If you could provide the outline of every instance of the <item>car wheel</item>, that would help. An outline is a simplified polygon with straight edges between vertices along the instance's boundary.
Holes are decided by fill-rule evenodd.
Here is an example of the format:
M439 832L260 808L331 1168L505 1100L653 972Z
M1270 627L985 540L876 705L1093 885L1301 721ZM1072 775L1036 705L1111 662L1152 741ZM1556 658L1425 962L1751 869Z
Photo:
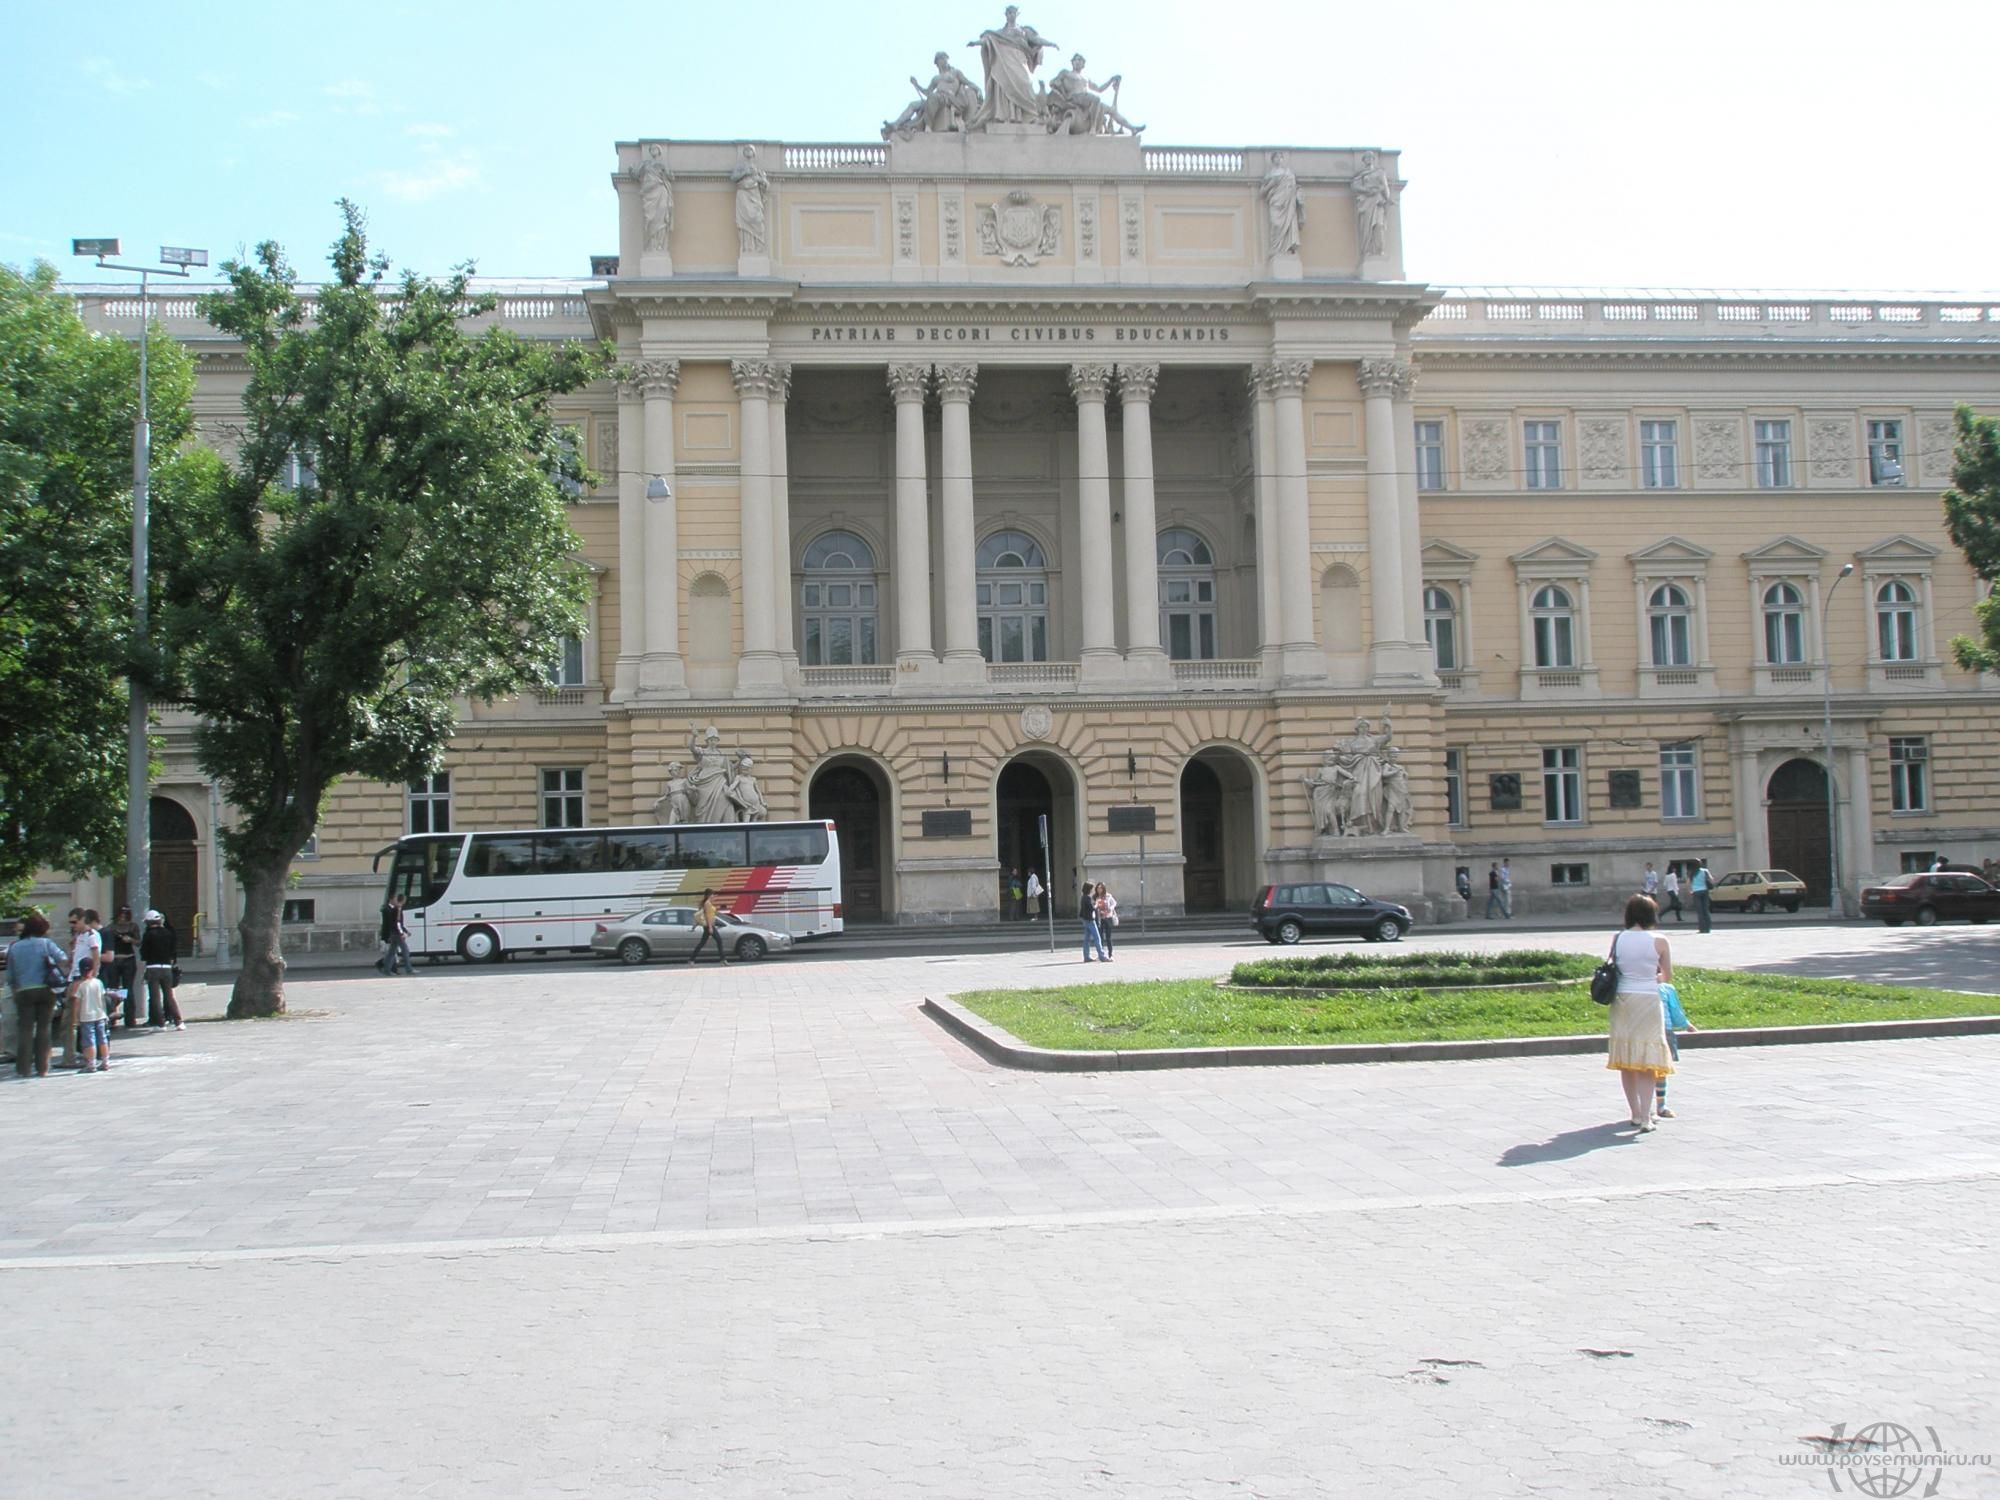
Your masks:
M505 955L497 935L492 929L484 926L474 926L463 930L457 944L460 956L470 963L499 962Z
M766 942L761 938L754 935L747 935L735 945L734 954L737 960L755 962L765 957L768 950Z
M1938 919L1938 911L1933 907L1927 905L1919 908L1915 915L1915 920L1918 926L1934 926Z
M1792 900L1785 903L1785 909L1788 913L1795 914L1800 910L1801 903L1797 900Z
M1278 922L1275 931L1275 941L1287 945L1296 945L1303 937L1303 928L1297 920L1288 918Z
M636 966L644 964L651 956L650 947L644 938L636 935L624 939L619 945L617 951L620 961L627 966Z
M1402 925L1392 917L1384 917L1371 929L1374 941L1388 943L1399 941L1403 933Z
M1761 914L1765 909L1765 900L1761 897L1752 897L1745 902L1745 911L1751 914Z
M1884 918L1885 925L1891 927L1899 927L1904 925L1903 919L1897 918Z

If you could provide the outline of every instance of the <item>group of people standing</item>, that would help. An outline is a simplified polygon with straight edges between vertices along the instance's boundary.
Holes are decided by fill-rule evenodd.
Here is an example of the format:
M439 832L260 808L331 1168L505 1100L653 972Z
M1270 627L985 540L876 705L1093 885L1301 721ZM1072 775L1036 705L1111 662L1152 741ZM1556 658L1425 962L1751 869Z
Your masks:
M138 1030L139 981L145 984L147 1029L186 1029L174 992L178 979L178 938L159 910L145 912L143 927L133 922L131 908L121 906L116 922L104 925L96 909L74 908L69 914L67 947L51 939L49 919L38 912L27 917L6 958L7 980L13 1003L11 1052L17 1076L48 1076L56 1039L63 1041L63 1066L91 1073L108 1069L109 1037L121 1005L125 1031Z
M1649 860L1646 866L1639 893L1653 901L1661 919L1668 914L1673 915L1677 924L1684 922L1684 908L1681 898L1682 880L1678 869L1670 864L1663 877ZM1714 880L1704 857L1698 861L1687 882L1694 905L1699 931L1706 934L1712 931L1711 892Z
M1087 882L1082 885L1079 906L1084 962L1091 962L1095 948L1097 958L1109 963L1113 956L1115 928L1118 924L1118 902L1102 882L1092 884Z

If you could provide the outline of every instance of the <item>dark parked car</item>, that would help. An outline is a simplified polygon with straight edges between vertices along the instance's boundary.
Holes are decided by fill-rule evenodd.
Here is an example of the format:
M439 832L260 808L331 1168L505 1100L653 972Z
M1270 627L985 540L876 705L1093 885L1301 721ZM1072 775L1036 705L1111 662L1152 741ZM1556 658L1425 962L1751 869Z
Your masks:
M1412 924L1412 914L1406 907L1368 897L1349 886L1328 881L1265 886L1253 906L1252 924L1269 943L1295 944L1307 935L1354 934L1371 941L1391 942L1399 940Z
M1977 875L1947 871L1906 873L1861 891L1861 912L1864 917L1882 919L1887 925L1898 926L1907 921L1927 927L1941 920L1968 920L1977 924L2000 918L2000 892Z

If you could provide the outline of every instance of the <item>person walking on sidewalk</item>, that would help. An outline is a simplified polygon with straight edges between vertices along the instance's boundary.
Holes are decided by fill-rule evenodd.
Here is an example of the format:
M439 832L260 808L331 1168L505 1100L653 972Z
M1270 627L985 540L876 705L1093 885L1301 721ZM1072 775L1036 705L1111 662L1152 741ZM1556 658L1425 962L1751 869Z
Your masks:
M725 965L729 962L720 933L720 908L711 891L704 891L696 919L700 935L690 959L691 965L695 962L704 946L712 941L715 947L718 962Z
M110 941L112 953L104 973L107 994L108 1010L115 1009L109 1002L122 1001L124 1027L128 1031L136 1029L139 1003L138 982L137 945L140 929L129 906L120 906L114 922L99 934ZM107 1015L107 1030L112 1019Z
M1036 920L1046 921L1048 914L1047 892L1043 885L1038 871L1030 868L1027 875L1025 889L1027 900L1034 904Z
M1097 911L1099 935L1107 959L1111 958L1115 949L1114 930L1118 924L1118 902L1102 881L1094 885L1094 898Z
M144 915L144 925L139 944L139 958L144 967L148 1004L148 1027L153 1030L168 1027L177 1030L185 1030L175 993L178 950L176 935L158 910L148 910Z
M398 970L399 960L402 973L414 976L414 968L408 944L408 930L403 918L404 897L398 892L382 905L379 936L386 948L374 967L387 976L393 976Z
M1093 948L1097 957L1109 962L1110 958L1103 945L1097 914L1095 890L1091 884L1086 883L1081 886L1079 913L1082 935L1083 962L1092 962Z
M1659 886L1659 876L1652 862L1647 861L1639 893L1657 901Z
M15 1071L19 1077L48 1076L52 1047L52 1029L57 996L65 982L69 964L62 948L48 938L49 920L38 913L26 917L20 934L6 952L6 977L16 1014Z
M1503 915L1511 921L1513 913L1512 882L1510 860L1504 857L1500 865L1499 876Z
M1665 873L1663 887L1667 911L1673 915L1678 925L1684 922L1684 909L1681 899L1680 877L1677 869L1671 864Z
M1666 1035L1661 985L1672 983L1671 955L1667 941L1653 931L1658 917L1653 901L1636 894L1626 902L1623 930L1614 938L1610 955L1618 970L1618 987L1610 1008L1607 1069L1619 1071L1632 1125L1642 1132L1655 1130L1654 1109L1658 1084L1674 1070Z
M1493 920L1497 909L1501 906L1502 901L1499 868L1495 862L1489 866L1488 887L1489 892L1485 913L1486 920Z
M1692 879L1692 890L1698 923L1698 931L1705 934L1712 932L1711 890L1713 881L1705 858L1700 860Z
M65 1001L65 1024L74 1028L78 1071L88 1073L105 1071L108 1067L108 1019L104 987L97 975L97 960L87 960L73 979Z

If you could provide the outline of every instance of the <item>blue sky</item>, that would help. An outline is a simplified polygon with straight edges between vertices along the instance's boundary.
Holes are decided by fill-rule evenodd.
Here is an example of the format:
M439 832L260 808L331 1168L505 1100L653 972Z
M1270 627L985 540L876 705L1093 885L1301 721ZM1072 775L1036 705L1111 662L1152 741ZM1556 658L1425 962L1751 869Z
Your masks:
M1387 145L1402 148L1410 274L1436 283L1979 290L1999 284L2000 200L1976 179L1994 144L1996 115L1985 79L1993 7L1970 0L1909 0L1898 6L1758 0L1648 7L1592 3L1339 3L1023 2L1023 20L1089 59L1093 77L1123 74L1122 106L1156 144ZM913 6L653 3L285 6L113 4L11 7L0 73L0 262L48 257L80 280L90 272L66 253L72 235L117 235L149 261L159 243L205 246L220 258L274 237L308 276L322 265L340 195L366 204L378 247L429 273L471 258L485 276L584 276L590 253L615 250L611 142L641 136L872 141L940 46L977 68L963 43L999 20L1000 0Z

